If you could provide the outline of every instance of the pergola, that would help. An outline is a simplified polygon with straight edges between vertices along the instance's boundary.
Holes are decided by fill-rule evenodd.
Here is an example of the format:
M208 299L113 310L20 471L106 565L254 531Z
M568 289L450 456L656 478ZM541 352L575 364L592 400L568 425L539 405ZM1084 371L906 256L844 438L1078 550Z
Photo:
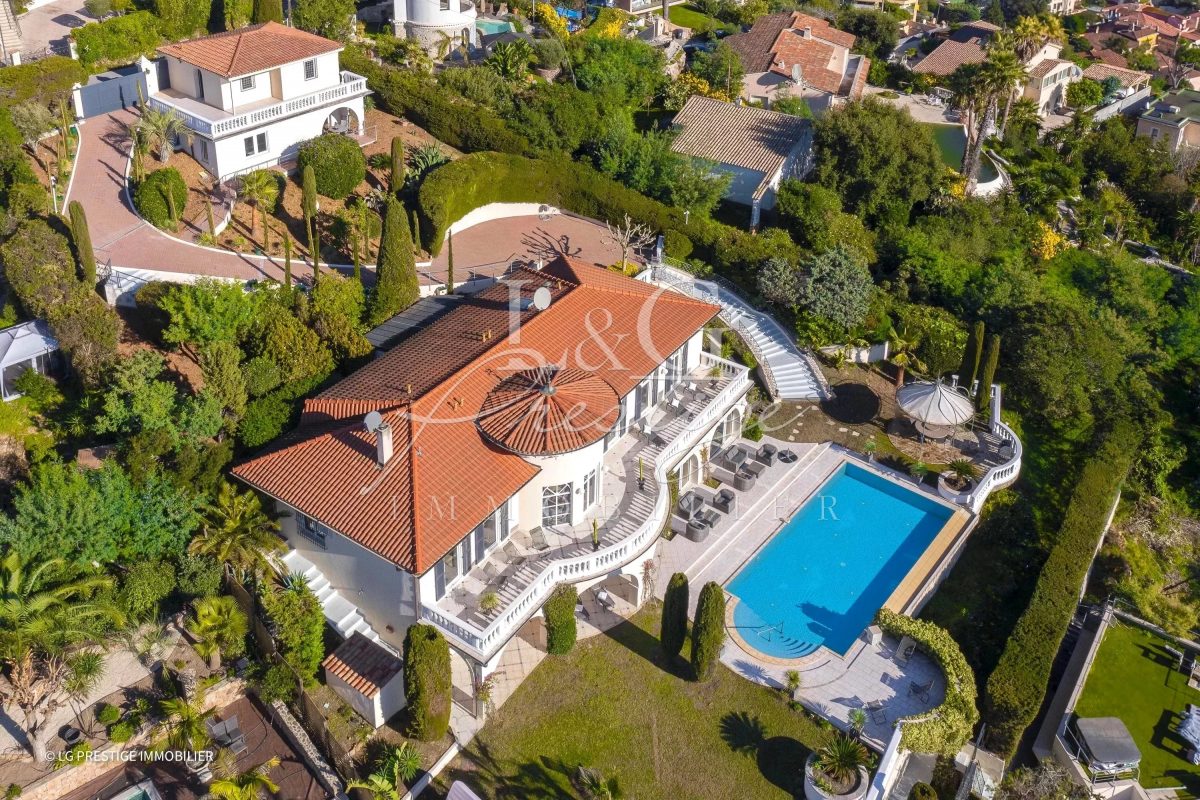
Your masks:
M896 395L897 404L902 412L914 421L914 426L924 441L925 436L935 439L940 439L952 435L957 427L968 422L975 414L973 402L961 391L938 381L921 381L910 383L897 390Z

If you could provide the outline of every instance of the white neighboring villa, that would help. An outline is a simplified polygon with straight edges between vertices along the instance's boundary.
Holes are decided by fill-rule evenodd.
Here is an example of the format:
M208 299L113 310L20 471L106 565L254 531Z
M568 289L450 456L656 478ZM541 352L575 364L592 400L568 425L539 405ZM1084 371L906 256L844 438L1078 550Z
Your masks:
M182 146L219 181L261 167L267 167L294 160L300 143L332 129L364 140L364 98L368 93L365 77L339 69L341 43L272 22L162 46L157 69L147 69L149 105L178 112L193 135Z
M555 588L569 583L582 590L603 582L607 591L637 607L650 596L642 567L671 513L667 474L678 473L679 492L703 482L703 465L718 448L741 436L751 382L746 368L704 351L704 329L721 307L562 256L541 269L517 268L482 292L462 298L374 361L305 403L298 431L233 470L234 476L275 500L290 552L282 558L287 570L304 574L334 628L350 640L342 648L362 648L364 637L376 646L372 658L350 657L339 648L333 663L346 686L380 686L352 663L384 664L400 650L407 628L419 620L439 627L455 653L455 702L461 704L494 671L516 636L545 641L541 609ZM372 713L373 721L395 713L391 707Z
M445 36L459 43L466 35L472 48L479 44L476 26L477 10L472 0L393 0L393 24L396 35L405 38L415 39L428 49L434 49Z

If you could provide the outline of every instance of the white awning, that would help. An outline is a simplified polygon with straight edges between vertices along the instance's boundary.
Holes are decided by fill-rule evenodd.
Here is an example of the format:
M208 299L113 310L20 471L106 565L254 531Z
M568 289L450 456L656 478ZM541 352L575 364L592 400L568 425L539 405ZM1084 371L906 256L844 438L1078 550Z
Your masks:
M910 383L897 390L896 395L897 402L903 412L912 419L934 426L954 426L963 424L974 416L975 410L971 399L960 391L939 381L934 382L926 381Z

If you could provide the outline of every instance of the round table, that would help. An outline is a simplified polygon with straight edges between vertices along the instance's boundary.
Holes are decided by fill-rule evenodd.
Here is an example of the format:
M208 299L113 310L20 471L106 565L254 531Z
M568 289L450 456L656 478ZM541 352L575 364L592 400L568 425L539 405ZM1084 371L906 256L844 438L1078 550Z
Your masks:
M955 431L955 426L947 425L935 425L915 420L914 425L919 434L930 439L937 440L951 437Z

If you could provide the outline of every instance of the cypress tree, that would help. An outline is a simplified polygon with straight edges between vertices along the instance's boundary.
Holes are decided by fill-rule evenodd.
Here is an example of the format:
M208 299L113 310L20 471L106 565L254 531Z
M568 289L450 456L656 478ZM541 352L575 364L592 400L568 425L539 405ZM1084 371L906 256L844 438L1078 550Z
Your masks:
M452 234L448 234L448 268L446 288L447 294L453 295L455 290L454 262L453 257L453 253Z
M319 274L319 239L316 227L317 195L315 173L310 165L306 165L302 174L302 210L304 217L309 250L313 268L314 281Z
M253 7L252 20L252 24L258 24L270 21L281 23L284 21L282 4L282 0L255 0Z
M435 741L445 736L449 723L451 708L451 664L448 644L437 629L428 624L414 624L407 629L403 647L405 668L403 677L406 698L411 717L410 735L425 741Z
M687 616L689 596L689 585L687 575L681 572L677 572L672 575L665 592L662 613L660 640L663 650L669 661L679 657L687 632Z
M400 136L395 136L391 141L391 158L389 182L389 189L393 194L397 194L403 186L405 174L404 147Z
M97 281L97 270L94 251L91 240L89 227L83 207L78 201L71 201L68 205L68 210L72 235L78 255L81 280L90 286L94 287Z
M290 290L292 286L292 269L291 265L292 251L292 241L290 237L290 232L285 231L283 244L284 258L284 283L286 288Z
M989 339L981 377L981 387L978 397L979 403L978 407L980 411L985 412L990 408L991 392L998 364L1001 337L997 334L992 334Z
M421 246L421 239L418 212L415 207L411 212L411 227L412 241L418 250Z
M691 633L691 661L696 680L701 681L708 680L714 672L725 639L725 612L726 602L722 588L715 581L704 584L699 595L695 618Z
M963 360L959 370L960 383L969 390L972 383L978 375L984 341L985 330L983 320L978 320L968 333L968 338L964 348Z
M376 284L371 300L367 323L372 327L378 325L417 300L419 295L419 286L415 266L415 260L404 206L398 198L392 197L386 201L381 240L378 250Z

